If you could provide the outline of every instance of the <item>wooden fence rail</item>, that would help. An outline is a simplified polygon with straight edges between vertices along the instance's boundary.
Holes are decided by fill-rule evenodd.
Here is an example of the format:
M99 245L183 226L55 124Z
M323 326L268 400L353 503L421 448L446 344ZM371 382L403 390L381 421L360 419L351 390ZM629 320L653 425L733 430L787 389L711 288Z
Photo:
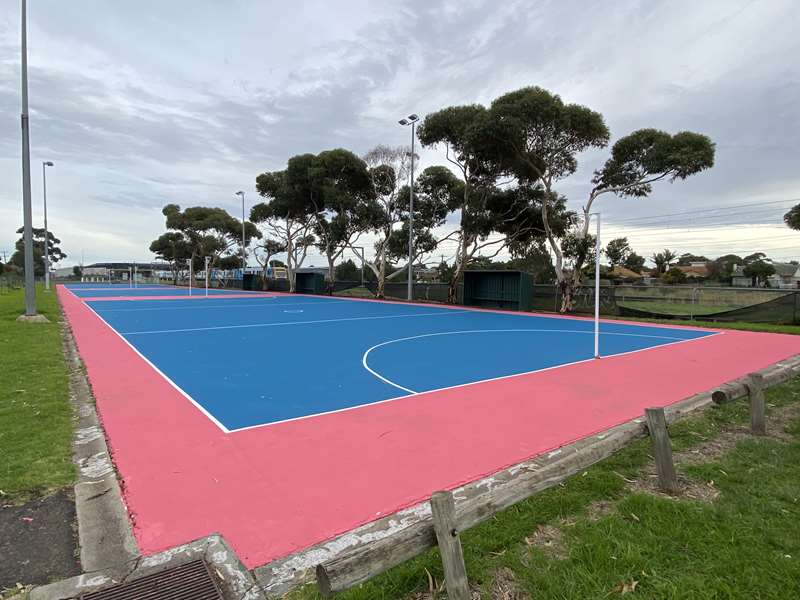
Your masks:
M704 392L643 417L632 420L497 473L490 477L453 490L454 512L452 518L453 532L461 532L482 522L508 507L556 485L611 455L635 439L648 435L647 420L652 422L651 428L660 430L657 454L665 457L669 443L664 426L712 403L723 403L746 397L751 397L751 417L755 433L759 422L763 424L763 389L782 383L800 373L800 355L770 366L756 374L729 382L716 390ZM316 577L321 592L326 597L364 582L389 569L411 559L437 544L437 537L432 514L428 505L427 510L421 510L402 527L382 536L375 532L364 536L316 567ZM265 588L281 589L280 583ZM674 485L671 480L665 479L666 485ZM663 468L669 468L664 461Z

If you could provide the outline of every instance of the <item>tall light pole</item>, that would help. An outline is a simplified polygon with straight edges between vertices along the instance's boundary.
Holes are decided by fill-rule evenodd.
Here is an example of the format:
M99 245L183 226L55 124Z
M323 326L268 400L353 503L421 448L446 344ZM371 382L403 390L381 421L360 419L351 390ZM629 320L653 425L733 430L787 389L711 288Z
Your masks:
M242 284L244 287L244 274L246 266L246 250L245 215L245 193L241 190L237 192L236 191L236 195L241 196L242 202L242 277L243 279Z
M46 167L50 167L54 166L54 163L50 161L42 161L43 179L43 195L44 217L44 234L45 238L44 243L45 282L45 289L50 291L50 271L49 248L49 240L47 216L47 202Z
M410 176L410 198L408 223L409 221L408 267L407 300L412 302L413 298L413 244L414 240L413 223L414 197L414 171L415 149L415 125L419 118L417 114L412 114L405 118L399 120L398 123L403 126L411 125L411 153Z
M27 17L26 0L21 0L21 96L22 100L21 115L22 145L23 205L24 227L24 263L25 285L24 295L25 299L25 317L33 317L37 315L35 291L32 214L30 162L30 148L28 102L27 49Z

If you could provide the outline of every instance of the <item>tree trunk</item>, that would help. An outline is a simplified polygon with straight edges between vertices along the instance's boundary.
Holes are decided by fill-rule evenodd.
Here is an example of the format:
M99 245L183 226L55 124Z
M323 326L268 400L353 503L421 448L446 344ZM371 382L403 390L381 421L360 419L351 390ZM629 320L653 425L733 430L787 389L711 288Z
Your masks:
M327 287L328 295L333 295L334 290L335 278L335 259L332 254L329 253L327 256L328 264L328 276Z
M293 245L291 235L287 235L287 276L289 280L289 293L295 293L295 277L293 259L294 248Z
M267 279L268 279L269 258L267 258L262 268L262 291L267 291L269 288Z
M378 277L377 278L377 286L376 297L382 300L385 296L386 268L385 252L382 252L380 260Z

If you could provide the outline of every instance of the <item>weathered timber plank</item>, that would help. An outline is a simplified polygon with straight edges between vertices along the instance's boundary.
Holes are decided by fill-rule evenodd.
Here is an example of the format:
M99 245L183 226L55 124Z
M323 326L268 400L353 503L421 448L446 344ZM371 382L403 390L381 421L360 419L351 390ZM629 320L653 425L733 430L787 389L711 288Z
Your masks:
M676 493L679 487L672 455L671 445L668 433L664 408L647 408L645 412L649 434L651 438L654 457L660 486L662 490L671 493Z
M766 435L765 399L763 390L764 382L764 377L758 373L751 373L746 384L749 392L750 408L751 430L752 434L761 436Z
M453 495L450 491L442 491L433 493L430 501L432 512L433 523L444 571L448 600L471 600L471 594L469 588L462 548L458 531L456 527L455 507Z
M254 574L267 592L279 593L313 579L314 566L319 583L332 593L352 587L414 557L436 544L428 502L421 502L411 517L389 515L342 536L256 569ZM559 484L565 479L606 458L636 438L647 434L643 419L636 419L508 468L483 479L454 490L458 528L462 531L489 518L498 512L539 492ZM800 354L759 371L764 377L764 388L777 385L800 373ZM669 424L712 403L712 390L696 395L665 408L665 420ZM730 391L730 400L746 397L748 393L744 377L719 387ZM358 541L342 539L358 536Z

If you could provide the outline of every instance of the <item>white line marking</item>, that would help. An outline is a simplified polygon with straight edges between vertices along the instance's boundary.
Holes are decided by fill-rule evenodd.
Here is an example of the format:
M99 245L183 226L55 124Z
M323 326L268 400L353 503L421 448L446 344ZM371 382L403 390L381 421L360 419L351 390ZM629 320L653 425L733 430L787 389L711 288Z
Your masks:
M184 397L192 403L204 415L221 430L225 433L230 433L230 430L219 421L208 411L158 368L106 321L86 302L82 302L91 312L129 347L148 365ZM78 301L82 300L70 290L66 288Z
M275 425L283 423L302 420L337 413L369 408L376 405L409 398L408 393L404 395L358 405L271 422L231 429L231 433ZM414 396L423 396L447 390L471 386L505 379L509 379L584 363L587 363L604 359L591 357L582 360L552 366L521 373L508 375L429 390L412 394ZM618 357L657 349L684 343L697 341L720 335L725 335L725 331L716 331L700 337L684 339L677 341L606 356L605 358ZM693 330L699 332L705 332L702 330ZM593 330L586 333L593 334Z
M220 309L220 308L229 309L249 307L255 307L268 308L307 305L311 304L316 305L320 304L316 302L281 303L273 302L258 304L244 304L210 305L204 305L204 301L192 301L192 305L185 306L163 307L131 308L109 309L99 309L102 313L115 312L161 311L172 310L197 310ZM277 297L269 297L264 300L272 300L277 299ZM231 300L226 300L223 302L231 302ZM176 300L177 303L182 300Z
M225 433L232 433L276 425L283 423L308 419L330 414L370 408L372 406L408 398L408 394L378 401L271 422L231 429L228 429L156 367L101 317L82 299L72 292L69 288L65 287L73 296L87 306L97 317L129 346L149 365L171 385L185 397ZM657 324L649 324L637 322L601 321L609 324L627 326L644 326L659 329L672 329L685 330L709 334L700 337L681 340L669 343L607 356L612 357L623 356L679 344L696 341L720 335L725 335L726 331L702 329L697 329L686 327L661 327ZM493 381L523 376L539 372L547 371L602 359L591 358L553 366L527 372L450 386L412 394L416 396L421 396L451 389L470 386ZM442 309L442 315L448 312L457 313L474 313L505 314L500 312L463 309ZM545 318L559 318L572 321L587 322L585 318L563 317L523 313L517 316L539 316ZM403 304L399 302L385 302L385 304ZM343 301L358 300L342 298Z
M122 332L122 335L138 335L161 334L217 330L222 330L244 328L256 328L314 324L370 320L401 318L423 317L428 316L438 316L467 313L469 311L449 311L445 312L373 316L346 318L283 322L273 323L264 323L207 327L164 330Z
M473 330L451 331L423 334L384 341L369 348L362 356L362 364L365 369L377 378L390 385L411 394L419 394L420 392L410 389L388 379L371 368L368 363L369 354L375 349L396 343L423 338L456 335L483 333L509 333L528 332L537 333L586 334L593 335L594 331L550 329L484 329L482 330ZM601 336L613 336L636 337L682 341L687 341L687 339L678 337L610 332L601 332ZM607 356L616 356L619 354L612 354ZM490 381L498 378L493 378L485 381Z

